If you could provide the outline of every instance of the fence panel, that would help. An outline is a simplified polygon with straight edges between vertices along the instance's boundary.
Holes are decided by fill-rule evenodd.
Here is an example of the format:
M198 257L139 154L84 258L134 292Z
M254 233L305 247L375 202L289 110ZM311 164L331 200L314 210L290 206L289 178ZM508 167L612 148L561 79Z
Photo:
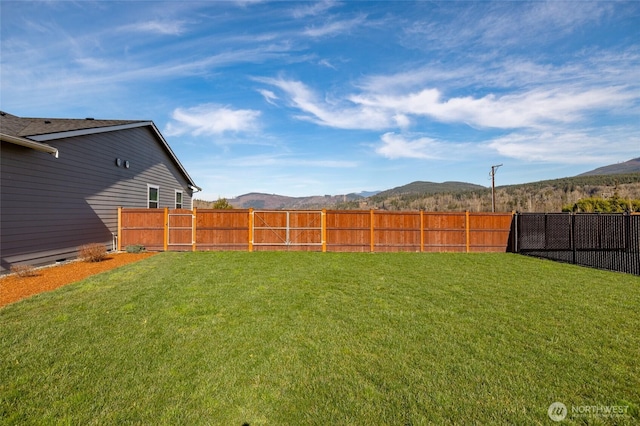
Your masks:
M254 250L274 250L276 247L286 245L287 241L287 217L285 211L260 211L253 214L253 244Z
M118 245L123 249L130 245L144 245L148 250L155 251L159 251L164 250L165 226L165 211L162 209L122 209L120 215L120 221L121 225L118 240Z
M247 250L249 242L249 210L230 210L198 209L196 215L196 246L198 250L208 251L231 250Z
M192 251L195 242L194 227L194 214L191 210L179 209L174 209L167 212L166 216L167 224L167 249L173 251Z
M519 214L517 217L517 246L519 251L540 250L546 246L546 215L532 214Z
M421 251L421 217L420 212L376 212L373 216L374 244L374 250L378 252L411 251Z
M424 251L431 252L465 252L467 247L466 228L466 216L465 212L442 213L424 212Z
M513 214L509 213L469 213L469 251L478 252L505 252L510 246L512 236L511 231L513 218Z
M640 275L640 215L620 214L565 214L523 213L516 217L517 241L517 251L522 254L592 267Z
M342 252L367 252L371 251L372 241L371 223L372 215L370 211L346 211L330 210L326 212L326 241L327 251Z
M290 244L298 249L311 250L321 250L322 242L322 218L323 212L319 211L289 211L289 240Z

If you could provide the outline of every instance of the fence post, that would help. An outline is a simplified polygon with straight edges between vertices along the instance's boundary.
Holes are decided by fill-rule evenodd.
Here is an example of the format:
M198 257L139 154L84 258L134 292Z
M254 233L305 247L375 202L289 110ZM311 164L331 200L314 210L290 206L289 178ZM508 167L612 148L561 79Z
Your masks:
M424 252L424 211L420 209L420 252Z
M248 224L248 251L253 253L253 208L250 208L248 212L249 217Z
M374 252L374 210L370 208L370 252Z
M195 252L196 250L196 238L197 232L196 234L197 218L197 208L193 206L192 219L192 251Z
M326 209L323 209L321 213L321 234L322 252L325 253L327 249L327 245L326 236L327 236L326 229Z
M164 207L164 226L163 241L163 245L164 251L168 251L168 232L169 220L168 207Z
M123 207L119 206L117 212L117 252L121 251L121 245L122 225L122 208Z
M576 214L574 213L570 213L571 217L570 226L571 226L570 233L570 241L572 253L572 264L576 265L577 258L576 235L575 228L575 224Z
M519 212L515 211L512 216L512 226L514 231L513 234L513 247L514 253L518 253L518 230Z
M624 232L624 251L630 254L631 250L630 244L631 240L631 213L629 212L625 212L624 227L625 227Z
M468 210L466 210L465 213L465 229L466 237L465 235L466 241L466 253L470 253L470 228L469 230L470 224L470 214Z

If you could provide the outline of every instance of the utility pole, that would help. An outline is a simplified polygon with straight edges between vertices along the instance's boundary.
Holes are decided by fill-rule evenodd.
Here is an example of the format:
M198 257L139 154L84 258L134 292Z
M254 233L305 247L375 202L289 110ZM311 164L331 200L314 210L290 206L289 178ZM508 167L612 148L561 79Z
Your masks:
M491 166L491 170L490 174L492 183L491 182L492 196L492 212L495 212L495 175L497 171L497 169L503 165L504 164L498 164L500 165L495 165Z

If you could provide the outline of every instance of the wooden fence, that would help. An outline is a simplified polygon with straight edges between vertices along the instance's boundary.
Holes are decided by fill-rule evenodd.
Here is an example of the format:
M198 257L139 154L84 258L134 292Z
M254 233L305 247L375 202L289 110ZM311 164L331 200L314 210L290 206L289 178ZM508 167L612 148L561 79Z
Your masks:
M511 245L513 213L428 212L416 211L393 212L376 210L268 211L261 210L159 209L140 209L118 208L118 250L131 245L143 245L150 251L241 250L255 251L274 250L295 250L331 252L380 252L401 251L424 252L506 252Z

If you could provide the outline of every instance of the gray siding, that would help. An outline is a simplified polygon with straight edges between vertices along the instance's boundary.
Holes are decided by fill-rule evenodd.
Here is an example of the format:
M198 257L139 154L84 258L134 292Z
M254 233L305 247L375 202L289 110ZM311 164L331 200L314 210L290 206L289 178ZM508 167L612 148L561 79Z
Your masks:
M183 208L192 208L192 192L186 179L148 126L130 129L49 141L50 145L58 148L60 155L58 159L48 154L2 142L0 161L0 236L1 252L0 271L6 271L13 264L25 263L39 265L75 256L80 245L91 243L102 243L111 249L113 234L117 233L117 206L147 208L147 184L158 186L160 190L160 207L175 207L175 190L183 190ZM130 168L116 166L116 157L129 162Z

